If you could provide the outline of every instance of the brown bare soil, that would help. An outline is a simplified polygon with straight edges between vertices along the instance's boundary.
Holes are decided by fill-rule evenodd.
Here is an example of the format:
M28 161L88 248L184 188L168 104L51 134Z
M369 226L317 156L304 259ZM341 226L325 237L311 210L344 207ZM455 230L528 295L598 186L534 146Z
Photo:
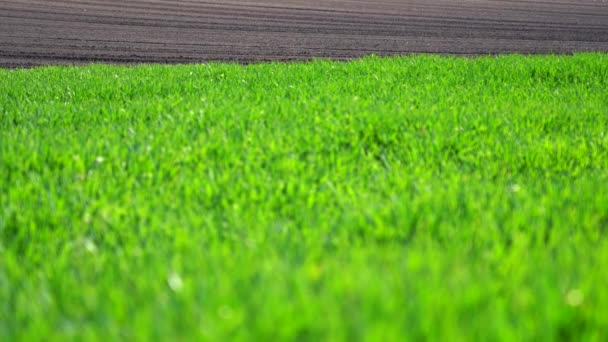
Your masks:
M17 67L50 64L76 64L94 62L123 63L184 63L214 60L248 62L279 60L303 60L313 58L348 59L370 54L385 55L416 53L435 53L465 55L509 53L569 53L577 51L608 51L608 0L322 0L179 0L0 0L0 67Z

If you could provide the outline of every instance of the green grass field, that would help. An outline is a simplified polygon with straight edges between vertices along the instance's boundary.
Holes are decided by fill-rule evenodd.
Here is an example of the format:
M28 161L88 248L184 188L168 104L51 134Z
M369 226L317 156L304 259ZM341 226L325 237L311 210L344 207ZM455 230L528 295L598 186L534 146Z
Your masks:
M360 340L607 340L608 332L608 53L567 56L512 56L468 58L421 56L390 58L371 57L347 63L316 61L310 63L241 65L47 67L28 70L0 70L0 340L122 339L127 340Z

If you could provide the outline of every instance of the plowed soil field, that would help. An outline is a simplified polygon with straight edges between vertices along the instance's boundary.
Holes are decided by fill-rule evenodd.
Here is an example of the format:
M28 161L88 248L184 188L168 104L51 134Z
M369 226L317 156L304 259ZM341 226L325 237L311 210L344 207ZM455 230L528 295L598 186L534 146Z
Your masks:
M415 53L434 53L468 55L507 53L570 53L576 51L608 51L608 0L547 0L543 1L453 0L236 0L180 1L156 0L0 0L0 67L15 67L48 64L75 64L92 62L131 63L145 62L182 63L205 61L229 61L250 62L276 60L303 60L313 58L349 59L369 54L385 55Z

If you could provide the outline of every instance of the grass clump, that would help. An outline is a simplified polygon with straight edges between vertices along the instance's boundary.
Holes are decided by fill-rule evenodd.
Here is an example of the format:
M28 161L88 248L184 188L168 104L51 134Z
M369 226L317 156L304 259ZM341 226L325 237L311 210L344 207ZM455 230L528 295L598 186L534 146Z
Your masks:
M216 339L444 340L483 339L495 340L608 339L608 156L608 55L580 54L572 56L514 56L467 58L423 56L366 59L345 63L323 61L289 64L234 65L46 67L28 70L0 70L0 339Z

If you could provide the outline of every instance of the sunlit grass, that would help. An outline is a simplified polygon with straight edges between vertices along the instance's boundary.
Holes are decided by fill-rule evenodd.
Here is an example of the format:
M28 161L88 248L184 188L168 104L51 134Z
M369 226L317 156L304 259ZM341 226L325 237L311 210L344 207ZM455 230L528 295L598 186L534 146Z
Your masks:
M399 340L596 339L608 339L608 93L608 54L583 54L572 56L510 56L469 59L425 56L394 58L369 58L347 63L321 61L293 64L157 66L119 67L114 66L50 67L27 70L0 70L0 340L90 338L169 340L194 337L212 339Z

